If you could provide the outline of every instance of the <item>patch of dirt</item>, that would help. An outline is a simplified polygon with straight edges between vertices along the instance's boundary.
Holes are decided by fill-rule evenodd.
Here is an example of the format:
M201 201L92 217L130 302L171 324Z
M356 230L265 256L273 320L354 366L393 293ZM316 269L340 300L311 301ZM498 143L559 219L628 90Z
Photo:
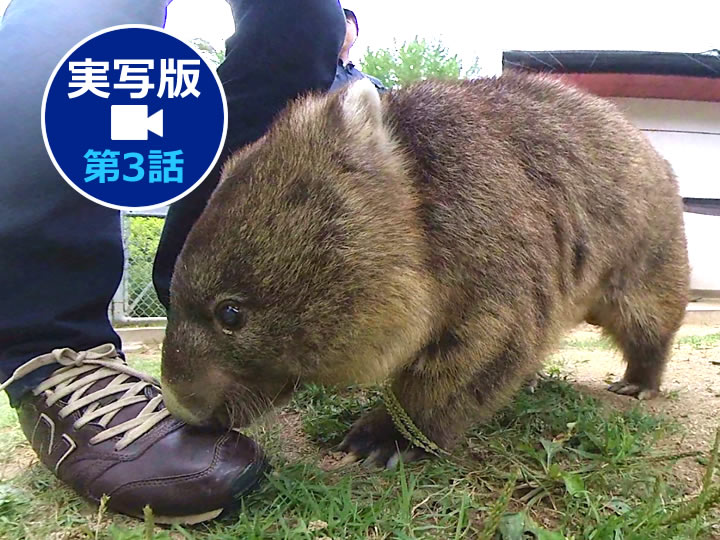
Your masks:
M0 482L6 481L20 474L30 468L33 463L37 461L35 453L28 444L23 444L14 448L11 458L0 461ZM2 436L2 432L0 432L0 437Z
M346 454L329 450L319 450L318 446L312 442L304 432L302 426L302 417L299 412L288 410L283 410L267 418L266 423L274 423L281 440L279 445L273 445L273 449L280 452L280 457L290 463L294 463L309 457L320 468L326 471L334 470L340 463ZM270 437L272 432L268 431Z
M294 411L288 411L284 410L273 416L273 421L278 423L282 439L282 443L281 447L282 457L289 462L296 462L309 455L316 455L317 449L307 437L302 428L302 418L300 414Z
M346 454L339 452L333 452L331 451L323 453L319 462L318 465L322 470L329 471L336 470L343 465L343 459L346 458Z
M676 454L697 451L707 451L712 447L716 430L720 427L720 364L720 347L694 348L688 345L675 345L665 373L661 396L653 400L643 401L607 392L608 383L620 379L625 371L621 353L617 350L577 349L563 349L554 356L564 363L563 371L568 372L570 381L574 382L581 390L619 409L626 410L638 406L647 411L673 419L681 426L679 432L659 442L658 451ZM672 470L680 485L684 486L688 494L696 493L700 487L705 469L695 458L686 458L678 461ZM681 327L679 336L703 336L720 331L720 326L688 326ZM580 328L569 337L576 339L600 338L600 331L588 326Z

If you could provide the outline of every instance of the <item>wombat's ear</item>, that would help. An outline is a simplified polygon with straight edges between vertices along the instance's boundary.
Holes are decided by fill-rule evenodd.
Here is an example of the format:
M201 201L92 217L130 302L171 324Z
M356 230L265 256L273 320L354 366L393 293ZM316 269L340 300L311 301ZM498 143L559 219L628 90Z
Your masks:
M373 83L364 78L349 85L345 90L341 98L341 104L343 120L349 126L362 129L367 127L378 129L382 127L382 106L378 92Z

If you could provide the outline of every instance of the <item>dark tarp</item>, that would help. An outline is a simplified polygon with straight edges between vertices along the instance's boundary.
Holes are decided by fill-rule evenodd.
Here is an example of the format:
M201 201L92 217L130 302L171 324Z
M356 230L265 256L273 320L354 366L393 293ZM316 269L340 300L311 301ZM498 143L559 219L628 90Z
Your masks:
M685 212L717 216L720 216L720 199L698 198L683 198Z
M632 51L526 51L516 50L503 52L503 69L519 69L524 70L563 73L610 73L672 75L715 78L720 78L720 51L716 50L705 53L652 52Z

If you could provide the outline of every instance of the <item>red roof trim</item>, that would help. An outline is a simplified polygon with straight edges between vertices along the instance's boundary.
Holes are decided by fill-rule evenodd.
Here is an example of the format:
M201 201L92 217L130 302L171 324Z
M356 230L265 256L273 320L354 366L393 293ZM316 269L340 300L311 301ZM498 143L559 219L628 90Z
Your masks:
M606 73L553 73L552 76L575 85L603 97L622 97L672 99L691 101L697 101L720 102L720 78L712 78L666 75L638 74Z

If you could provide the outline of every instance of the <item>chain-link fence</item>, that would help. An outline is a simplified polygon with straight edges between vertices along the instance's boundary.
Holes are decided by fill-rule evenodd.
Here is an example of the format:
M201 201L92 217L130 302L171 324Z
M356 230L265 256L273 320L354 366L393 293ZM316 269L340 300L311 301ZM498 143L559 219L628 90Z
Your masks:
M164 221L165 208L154 211L139 213L121 213L125 259L125 266L122 280L111 306L111 315L114 323L140 322L159 322L165 320L165 310L157 297L152 280L153 263Z

